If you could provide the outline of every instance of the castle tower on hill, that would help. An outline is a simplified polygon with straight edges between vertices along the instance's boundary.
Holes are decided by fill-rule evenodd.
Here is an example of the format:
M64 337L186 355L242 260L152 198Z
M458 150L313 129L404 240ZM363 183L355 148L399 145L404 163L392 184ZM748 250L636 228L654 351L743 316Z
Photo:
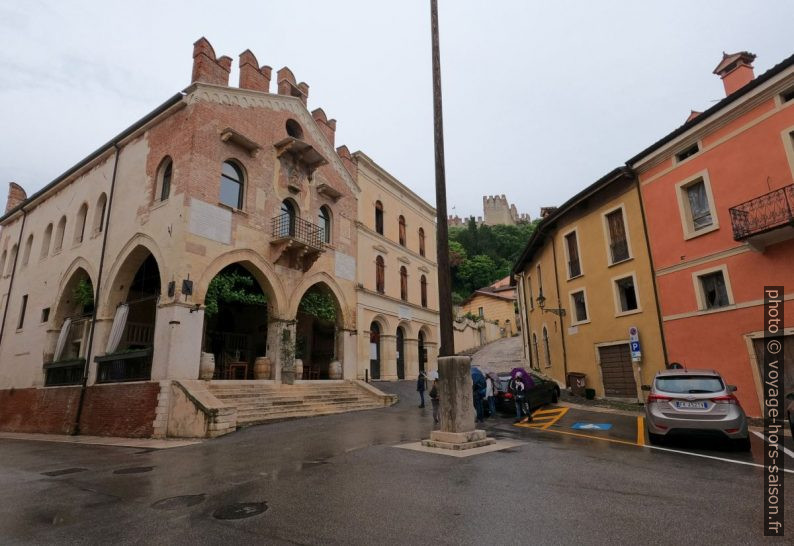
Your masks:
M509 204L504 194L501 195L483 196L483 216L479 216L475 219L478 225L515 225L519 223L528 222L531 220L530 215L526 213L519 213L514 204ZM458 216L448 216L448 223L450 227L461 227L466 225L471 217L462 218Z

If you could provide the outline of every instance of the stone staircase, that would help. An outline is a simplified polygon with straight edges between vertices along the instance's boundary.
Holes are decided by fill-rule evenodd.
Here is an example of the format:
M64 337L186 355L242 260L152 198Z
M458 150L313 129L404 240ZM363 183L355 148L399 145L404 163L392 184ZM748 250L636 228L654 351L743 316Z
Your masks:
M274 422L289 419L325 415L383 407L396 402L396 396L383 393L371 386L359 381L330 381L299 383L288 385L251 381L210 381L209 392L225 406L236 408L237 427Z

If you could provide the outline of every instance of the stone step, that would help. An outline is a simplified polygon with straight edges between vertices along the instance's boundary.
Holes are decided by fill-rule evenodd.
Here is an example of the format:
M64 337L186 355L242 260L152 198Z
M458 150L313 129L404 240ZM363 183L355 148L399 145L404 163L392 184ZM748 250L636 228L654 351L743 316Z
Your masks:
M232 396L239 397L262 396L260 395L293 397L304 396L318 396L340 394L365 392L358 388L353 387L344 389L316 390L292 391L294 390L266 390L262 389L254 390L255 389L240 391L241 390L210 389L210 392L217 397L227 397Z
M248 416L260 414L265 415L284 413L293 413L317 411L321 411L327 409L338 409L364 407L382 407L381 405L368 402L360 402L356 403L336 404L328 404L312 406L295 407L286 407L273 409L267 408L263 411L258 408L252 408L238 409L238 419Z
M240 404L235 406L239 412L252 410L265 412L270 411L278 411L293 408L311 408L327 406L351 405L364 404L374 404L383 405L378 401L374 401L370 399L360 398L348 400L330 400L321 402L280 405L274 405L267 403Z
M237 426L248 426L258 424L269 423L292 419L335 414L353 411L360 411L380 408L383 405L373 404L367 404L358 406L343 406L336 408L327 408L317 409L310 411L302 411L275 413L265 413L246 415L238 415Z
M263 396L257 397L247 397L243 398L235 397L218 398L228 405L265 404L275 405L301 403L322 403L328 401L341 401L372 400L372 397L363 396L356 393L350 393L352 394L323 396L319 397L292 397L288 398Z

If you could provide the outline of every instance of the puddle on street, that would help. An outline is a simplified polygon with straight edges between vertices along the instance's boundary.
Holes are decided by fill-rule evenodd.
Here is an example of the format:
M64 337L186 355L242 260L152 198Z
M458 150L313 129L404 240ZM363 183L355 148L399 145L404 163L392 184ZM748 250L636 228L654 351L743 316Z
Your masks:
M176 510L182 508L192 507L201 503L205 500L206 496L205 494L199 494L195 495L185 495L166 498L157 501L151 504L150 507L158 510Z
M150 472L155 468L150 466L151 467L134 467L119 469L112 472L115 474L136 474Z
M53 471L43 472L40 474L47 476L54 477L86 471L86 468L67 468L65 469L57 470Z
M267 502L254 502L236 503L219 508L212 514L214 518L222 520L228 520L243 519L255 516L263 513L268 509Z

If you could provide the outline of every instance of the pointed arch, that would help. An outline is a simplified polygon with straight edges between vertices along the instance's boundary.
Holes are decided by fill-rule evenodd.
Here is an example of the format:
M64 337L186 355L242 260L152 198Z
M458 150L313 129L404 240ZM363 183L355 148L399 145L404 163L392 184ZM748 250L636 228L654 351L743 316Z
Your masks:
M295 317L298 311L298 307L303 296L310 288L317 284L325 285L335 297L338 305L341 318L340 325L342 328L351 330L355 328L355 323L349 303L342 290L332 276L325 272L317 272L304 279L295 289L290 299L289 317Z
M151 254L156 262L158 267L161 285L160 290L161 295L167 293L167 280L171 277L159 246L153 238L145 234L137 233L126 243L117 256L108 272L107 277L103 276L107 283L103 282L103 286L98 315L103 318L112 317L118 304L123 302L127 294L122 287L129 287L141 263Z

